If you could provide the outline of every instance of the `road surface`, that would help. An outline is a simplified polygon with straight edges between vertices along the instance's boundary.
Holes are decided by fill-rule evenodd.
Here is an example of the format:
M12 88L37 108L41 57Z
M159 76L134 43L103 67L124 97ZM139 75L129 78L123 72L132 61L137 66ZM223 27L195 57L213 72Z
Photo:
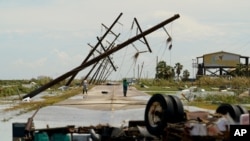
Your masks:
M146 105L150 95L143 92L137 90L133 87L129 87L127 97L123 97L122 85L99 85L94 87L89 90L87 95L79 94L70 98L50 106L44 107L39 110L33 119L36 129L47 128L47 126L52 128L57 127L64 127L70 125L75 125L75 127L88 126L95 126L100 124L114 126L118 127L127 125L128 121L137 120L144 120L144 114ZM27 119L32 116L35 111L29 111L31 112L21 114L15 113L1 112L0 118L3 119L7 118L8 120L4 122L2 120L0 123L0 132L1 140L12 140L12 127L14 123L23 123L27 122ZM200 110L199 108L190 106L184 106L184 108L191 111ZM35 99L36 95L33 99ZM40 100L42 99L36 98ZM21 113L21 111L18 112Z

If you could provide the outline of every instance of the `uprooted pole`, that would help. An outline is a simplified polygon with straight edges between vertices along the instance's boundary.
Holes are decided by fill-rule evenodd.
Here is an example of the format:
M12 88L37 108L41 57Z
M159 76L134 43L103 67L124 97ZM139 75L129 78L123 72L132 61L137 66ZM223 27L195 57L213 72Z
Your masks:
M109 32L113 32L111 30L118 21L122 15L124 13L120 13L119 15L113 23L108 29L107 27L107 30L104 34L99 40L98 38L98 42L95 46L90 52L83 62L82 63L83 65L86 61L87 63L87 61L94 52L96 49L101 43L103 39L107 36ZM75 72L74 75L73 73L71 77L66 84L66 86L69 86L72 80L74 79L78 72Z
M46 84L31 92L23 97L23 99L29 97L31 98L43 91L61 81L78 72L102 59L123 48L131 43L132 43L137 40L153 32L165 25L179 18L180 17L179 14L177 14L172 17L160 23L155 26L152 27L138 35L133 37L111 49L96 57L84 63L68 72L62 75Z

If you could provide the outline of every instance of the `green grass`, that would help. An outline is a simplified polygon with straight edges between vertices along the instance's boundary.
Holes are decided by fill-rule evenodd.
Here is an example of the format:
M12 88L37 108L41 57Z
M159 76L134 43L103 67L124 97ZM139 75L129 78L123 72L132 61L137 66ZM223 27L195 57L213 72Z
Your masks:
M141 87L141 85L134 85L134 87L141 91L178 91L179 88L176 86L151 86Z
M150 95L159 94L176 94L172 91L156 91L152 92L148 91L150 92L144 91L145 92Z
M220 95L221 94L213 95L209 95L209 94L205 97L201 98L197 97L194 101L188 102L189 107L190 106L196 106L202 108L215 110L219 105L220 103L237 104L250 104L250 97L245 97L241 98L237 95L238 93L236 92L235 91L236 95L224 95L226 94ZM135 85L135 86L138 90L143 91L148 94L151 95L153 95L157 93L162 94L176 94L178 90L179 92L180 90L180 85L173 86L173 84L171 87L157 86L148 86L148 88L141 87L141 85ZM211 86L210 86L201 87L207 91L215 91L211 89ZM250 107L245 107L249 110L250 108Z
M185 88L186 85L188 87L193 86L197 86L206 90L207 91L211 91L213 86L218 88L221 85L231 85L235 88L249 84L249 83L248 79L237 79L237 85L233 85L236 81L228 82L228 80L221 79L221 80L217 79L217 80L206 78L201 79L195 82L173 82L165 80L158 81L150 80L143 80L142 84L147 87L140 87L143 85L139 84L133 86L139 90L139 91L143 91L148 94L151 95L158 93L163 94L174 94L181 89ZM6 111L8 111L22 109L21 112L22 113L33 110L40 108L38 107L43 107L48 106L66 99L75 95L81 93L82 90L80 86L79 88L75 89L68 90L59 95L54 96L50 96L42 97L47 100L42 101L32 102L32 101L28 103L20 103L20 104L10 108L6 109ZM208 96L204 98L198 98L194 101L188 103L188 105L193 106L195 106L208 109L215 109L218 105L218 103L224 102L222 103L237 104L250 104L250 97L240 98L237 96L228 96L220 95L216 96L212 95L214 96ZM236 91L237 94L241 93L242 89L246 88L245 87L241 87L240 91ZM240 84L242 82L247 84L242 85ZM218 84L216 83L221 82Z
M5 109L5 111L10 111L22 109L22 112L27 112L33 110L35 110L39 108L49 106L69 98L78 94L81 93L82 89L80 87L78 88L72 89L64 91L63 93L55 96L46 96L42 97L46 100L41 101L37 101L23 102L17 105L10 108Z
M220 104L215 104L208 102L202 102L196 101L192 101L190 102L186 105L191 106L195 106L201 108L212 110L216 110L219 105Z

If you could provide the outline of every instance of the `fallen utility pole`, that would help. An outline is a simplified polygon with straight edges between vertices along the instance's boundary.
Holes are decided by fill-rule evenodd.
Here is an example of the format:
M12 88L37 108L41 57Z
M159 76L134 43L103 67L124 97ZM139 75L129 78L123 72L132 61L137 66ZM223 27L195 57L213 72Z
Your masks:
M111 42L113 43L110 43L109 47L106 49L108 50L113 47L114 42L117 40L120 35L120 33L117 35L116 35L115 39ZM91 69L88 73L84 78L83 80L86 80L92 72L96 66L98 62L96 62L96 63ZM109 60L114 70L116 71L116 68L113 63L110 57L108 55L107 57ZM106 50L102 44L100 43L103 50L105 53ZM100 51L96 50L99 54L102 54ZM100 41L100 40L97 36L98 41ZM89 44L90 47L95 48L93 47Z
M107 31L105 33L100 39L98 37L98 42L95 46L90 52L83 62L82 63L83 65L86 61L87 63L87 61L94 52L96 49L101 43L103 39L107 36L109 32L113 33L111 30L118 21L122 15L124 13L120 13L119 15L113 23L108 29L107 27ZM69 86L71 82L75 77L78 73L79 72L75 72L74 75L73 73L71 77L66 84L66 86Z
M144 42L142 43L146 42L145 43L148 48L149 52L153 52L152 51L145 37L146 36L143 36ZM141 34L142 32L142 30L139 24L139 23L135 17L134 20L140 32Z
M95 83L97 76L98 76L103 65L106 60L107 59L103 59L99 65L99 66L96 71L92 77L89 82L91 84Z
M115 47L92 59L84 63L68 72L62 75L48 83L31 92L23 97L24 98L30 97L31 98L43 91L61 81L76 73L93 64L97 62L106 57L130 44L143 37L155 31L165 25L175 20L180 17L179 14L177 14L172 17L156 25L141 33L136 36L135 36L120 44L119 44Z

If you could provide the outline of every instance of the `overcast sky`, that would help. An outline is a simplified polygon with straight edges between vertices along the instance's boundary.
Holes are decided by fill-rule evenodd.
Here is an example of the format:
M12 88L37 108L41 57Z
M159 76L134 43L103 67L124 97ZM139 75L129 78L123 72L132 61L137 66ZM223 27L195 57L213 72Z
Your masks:
M178 62L184 66L183 70L187 69L193 76L192 60L205 54L222 51L229 52L246 56L250 56L250 0L216 0L212 1L198 0L186 0L184 1L164 0L61 0L0 0L0 55L1 59L0 64L1 68L0 75L0 79L31 79L43 75L55 78L80 65L82 61L86 58L91 48L88 44L94 46L97 42L97 36L103 35L106 29L101 26L101 23L109 27L121 12L123 14L114 28L114 32L122 34L116 43L121 43L136 35L136 28L131 29L134 17L137 19L142 29L145 30L179 13L180 18L165 26L172 38L172 49L168 51L168 46L166 43L167 35L162 28L146 36L153 53L148 52L140 54L135 64L133 57L137 50L131 45L124 48L113 54L113 62L119 69L110 75L110 79L120 79L126 77L132 77L136 74L137 76L138 66L143 66L142 73L142 77L154 77L155 73L156 59L166 61L168 65L174 66ZM140 51L147 51L147 47L142 42L135 42L135 47ZM83 76L90 70L86 68L77 75L78 79Z

